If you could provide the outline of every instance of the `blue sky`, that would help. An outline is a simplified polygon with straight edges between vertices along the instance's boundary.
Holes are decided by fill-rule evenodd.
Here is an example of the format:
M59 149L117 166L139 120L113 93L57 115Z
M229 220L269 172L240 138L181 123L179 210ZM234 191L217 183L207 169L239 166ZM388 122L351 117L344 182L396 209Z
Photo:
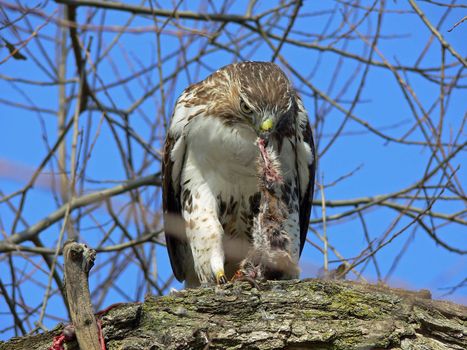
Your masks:
M409 186L422 177L431 154L427 148L388 143L380 137L367 133L361 125L351 121L346 125L345 134L319 159L318 180L328 184L356 170L352 177L325 189L326 200L350 199L394 192ZM430 289L435 297L466 303L466 287L446 297L442 288L455 285L465 279L466 257L442 249L422 230L411 227L378 253L377 258L384 276L406 242L411 242L398 267L388 281L390 285L416 289ZM0 141L0 190L6 195L23 187L57 136L57 116L46 111L38 113L1 103L0 108L0 125L3 132ZM372 66L369 70L360 102L353 113L377 128L400 124L384 131L397 138L413 125L414 118L399 85L390 71ZM297 70L307 76L318 62L319 66L309 83L335 98L338 91L355 72L360 69L343 98L348 99L354 97L364 68L351 58L340 61L336 53L299 48L285 43L281 54ZM116 181L124 181L126 177L111 131L105 123L99 126L100 112L82 115L79 124L83 136L88 131L95 143L86 168L87 178L104 182L87 181L84 185L85 193L114 186ZM393 12L385 15L381 31L382 35L399 35L391 40L382 37L378 44L379 51L393 64L413 65L430 36L426 27L415 14ZM153 33L123 35L110 55L112 62L105 60L98 67L98 77L108 84L119 79L112 64L116 65L122 77L131 76L135 67L147 67L157 62L156 37ZM41 108L56 111L58 107L58 88L54 86L38 86L10 82L2 78L0 82L0 98L22 104L33 104ZM22 214L28 225L34 224L56 209L55 191L51 191L51 173L57 169L49 166L29 194ZM360 220L353 219L327 225L327 230L330 241L346 259L356 256L366 245ZM204 66L191 68L189 75L181 74L173 88L174 92L164 107L166 115L170 115L174 100L188 84L204 78L216 69L238 59L224 52L217 52L202 59ZM52 80L29 56L34 53L43 58L36 41L32 40L23 53L29 57L27 61L9 60L1 66L0 74L9 77L46 81ZM160 95L159 90L130 115L131 126L144 141L150 139L148 120L153 120L160 111ZM444 121L444 140L448 140L465 118L467 97L464 88L452 92ZM107 210L102 206L92 217L81 220L82 240L94 247L110 226ZM439 87L416 74L400 72L409 82L424 108L428 111L439 94ZM452 31L446 31L466 13L456 9L447 14L440 31L454 48L465 57L465 24ZM364 213L372 239L383 235L397 215L393 210L380 208ZM47 275L39 270L43 262L40 258L23 259L15 257L16 278L25 279L24 286L28 286L26 275L46 283ZM145 294L134 289L142 273L134 264L116 278L115 283L135 300ZM315 277L323 264L322 254L308 244L301 258L302 277ZM442 240L460 249L467 249L465 225L451 224L436 231ZM321 33L331 16L324 14L298 19L294 29L308 33ZM101 92L97 95L106 106L114 105L121 109L129 108L133 102L124 88L109 89L110 97ZM320 152L343 120L343 114L332 108L326 113ZM136 99L159 81L157 70L140 80L132 79L127 86ZM365 45L356 36L345 46L330 39L318 43L323 46L330 45L364 56ZM10 235L14 214L5 203L0 203L0 234ZM164 281L171 273L165 248L156 246L158 276ZM241 51L248 60L270 60L272 53L263 42L256 52L253 45ZM344 5L334 2L304 1L303 13L331 10L336 6L342 10ZM440 45L435 40L419 67L435 67L440 65ZM297 88L304 91L303 97L312 122L317 111L309 89L288 72ZM170 35L161 35L161 54L179 53L179 39ZM466 205L461 202L440 201L432 209L447 214L464 210ZM31 283L24 296L28 305L40 305L44 290ZM159 203L159 192L152 186L141 191L150 204L148 212L156 214ZM419 2L431 22L437 23L445 11L442 7ZM44 244L53 247L61 227L59 222L40 234ZM130 16L125 13L110 11L105 18L105 25L122 26ZM458 179L465 184L466 151L461 151L452 162L453 167L459 166ZM51 299L47 313L64 316L63 306L56 297ZM113 289L99 306L103 307L121 300L123 296ZM137 169L143 158L143 149L133 141L132 153ZM7 260L0 260L2 283L11 283ZM0 324L11 323L4 300L0 298ZM130 29L153 25L152 19L139 17L131 23ZM397 11L408 11L408 3L388 1L387 8ZM159 163L154 158L141 174L148 175L159 171ZM91 289L97 285L107 270L103 268L91 275ZM57 55L54 45L46 38L41 39L52 60ZM229 11L242 14L248 1L238 1ZM40 30L42 34L55 37L57 26L50 24ZM108 30L102 37L103 48L116 37L116 33ZM165 76L173 72L177 56L163 65ZM187 53L188 58L196 55L205 39L197 38L200 45L191 46ZM374 13L360 29L364 32L377 24ZM363 274L370 282L376 279L375 269L370 265ZM158 128L158 137L151 146L158 150L164 134L163 128ZM7 28L0 34L15 44L19 41ZM338 10L330 23L335 30L342 20ZM126 194L112 199L117 208L128 199ZM72 54L68 58L68 78L74 77ZM391 231L396 232L411 221L404 217ZM246 29L234 25L229 28L232 34L247 33ZM104 263L110 255L102 253L97 256L96 266ZM78 22L83 24L87 8L79 8ZM43 18L31 16L32 28L43 23ZM99 41L94 33L92 55L99 51ZM57 6L51 1L42 11L51 14ZM412 141L424 139L418 130L408 138ZM15 333L11 330L0 334L0 339L7 339ZM314 208L312 218L321 218L321 208ZM320 100L317 110L330 109L329 105ZM51 328L58 320L47 317L46 325ZM198 1L182 6L196 11ZM342 212L342 208L326 208L329 214ZM271 3L262 1L258 9L270 8ZM337 66L341 71L336 82L332 78ZM53 75L54 65L45 64L46 71ZM187 20L184 24L190 28L200 24ZM425 201L414 201L415 206L425 208ZM447 64L457 61L447 52ZM439 107L432 114L433 120L438 121ZM67 118L71 117L75 106L72 101ZM310 232L310 239L321 246L319 240ZM162 8L171 8L171 2L161 2ZM2 48L0 60L7 56L7 50ZM322 225L317 223L313 227L322 233ZM17 17L14 11L8 11L11 20ZM129 231L136 229L132 221L128 226ZM99 24L100 17L96 16L92 23ZM16 207L20 200L16 198L11 201ZM67 148L71 147L71 135L67 140ZM180 283L173 283L174 288L181 288ZM67 86L68 93L77 87ZM459 143L466 141L464 132ZM219 40L226 41L228 36L223 35ZM20 224L16 232L26 227ZM122 264L128 259L121 255ZM447 71L454 75L458 69ZM375 53L374 60L382 61ZM144 251L149 252L150 248L148 243ZM288 24L285 18L280 24ZM464 77L460 83L466 86Z

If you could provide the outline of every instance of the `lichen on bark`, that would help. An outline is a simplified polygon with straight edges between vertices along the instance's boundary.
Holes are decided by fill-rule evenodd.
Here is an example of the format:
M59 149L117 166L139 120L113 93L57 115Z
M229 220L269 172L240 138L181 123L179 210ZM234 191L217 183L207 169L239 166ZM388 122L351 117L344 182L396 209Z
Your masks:
M112 309L102 317L103 331L108 349L300 349L310 348L315 349L463 349L467 348L467 307L447 302L430 300L428 291L415 292L347 281L311 279L302 281L271 281L261 284L261 291L244 282L222 286L178 291L163 297L148 297L142 304L124 304ZM57 329L44 334L14 339L0 345L0 350L29 348L34 349L46 349L50 346L53 335L61 331Z

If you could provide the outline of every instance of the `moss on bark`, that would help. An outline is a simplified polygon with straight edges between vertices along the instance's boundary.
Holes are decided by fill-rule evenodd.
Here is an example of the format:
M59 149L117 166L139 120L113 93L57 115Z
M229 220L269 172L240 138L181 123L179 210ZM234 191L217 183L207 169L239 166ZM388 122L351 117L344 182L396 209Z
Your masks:
M336 281L313 279L301 281L275 281L262 284L260 292L246 283L229 284L221 288L214 287L179 291L163 297L150 297L142 304L124 304L112 309L102 317L103 330L108 349L263 349L408 349L467 349L467 307L453 303L430 300L428 291L414 292L346 281ZM47 349L51 344L53 336L61 331L57 329L43 334L13 339L0 345L0 350L33 349Z

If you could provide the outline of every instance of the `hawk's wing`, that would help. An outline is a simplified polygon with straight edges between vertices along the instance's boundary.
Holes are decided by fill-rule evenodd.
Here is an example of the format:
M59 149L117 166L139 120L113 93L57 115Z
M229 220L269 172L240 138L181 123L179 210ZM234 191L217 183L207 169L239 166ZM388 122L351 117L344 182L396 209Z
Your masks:
M305 243L309 224L313 198L314 192L314 188L316 165L316 155L312 133L310 124L307 117L307 122L305 127L302 132L303 140L310 147L312 154L312 161L308 163L308 180L306 189L304 195L300 199L300 210L299 214L300 232L300 254L301 254ZM297 168L297 172L299 172L301 168Z
M296 129L296 142L299 143L295 145L296 159L296 173L298 176L297 182L299 185L299 215L300 237L300 256L304 247L308 230L313 199L316 165L317 158L310 124L306 110L300 97L296 95L296 99L298 110L297 121L295 125Z
M182 281L185 279L185 272L183 266L183 262L185 259L186 250L190 247L188 247L185 239L184 226L180 221L182 221L181 213L180 192L180 182L174 182L174 162L171 158L173 148L176 141L169 133L166 139L164 150L162 169L163 179L162 183L164 223L165 239L172 269L177 280Z
M186 147L185 138L185 129L191 118L199 112L195 106L187 107L186 102L190 96L189 87L180 97L177 101L171 121L164 147L164 153L162 167L163 180L162 184L165 239L172 269L177 280L181 281L185 280L187 269L192 262L191 250L186 239L185 228L185 223L182 216L181 187L181 174L185 160Z

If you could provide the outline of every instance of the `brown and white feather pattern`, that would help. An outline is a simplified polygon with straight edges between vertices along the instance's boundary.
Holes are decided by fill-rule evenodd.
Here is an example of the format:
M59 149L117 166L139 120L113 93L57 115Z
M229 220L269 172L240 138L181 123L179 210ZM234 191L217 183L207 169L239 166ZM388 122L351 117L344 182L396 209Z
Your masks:
M284 73L275 64L263 62L244 62L227 66L217 71L204 80L187 88L177 101L166 140L163 167L163 191L164 223L167 245L173 270L177 280L184 281L188 287L215 282L218 276L232 277L250 249L252 240L251 232L253 221L259 210L260 197L256 169L256 160L258 156L256 141L261 122L268 118L274 121L274 127L269 138L269 146L275 150L284 180L279 193L289 212L283 227L290 240L289 248L292 259L296 264L303 248L308 227L314 180L314 149L309 122L303 105ZM240 103L245 103L252 111L246 115Z

